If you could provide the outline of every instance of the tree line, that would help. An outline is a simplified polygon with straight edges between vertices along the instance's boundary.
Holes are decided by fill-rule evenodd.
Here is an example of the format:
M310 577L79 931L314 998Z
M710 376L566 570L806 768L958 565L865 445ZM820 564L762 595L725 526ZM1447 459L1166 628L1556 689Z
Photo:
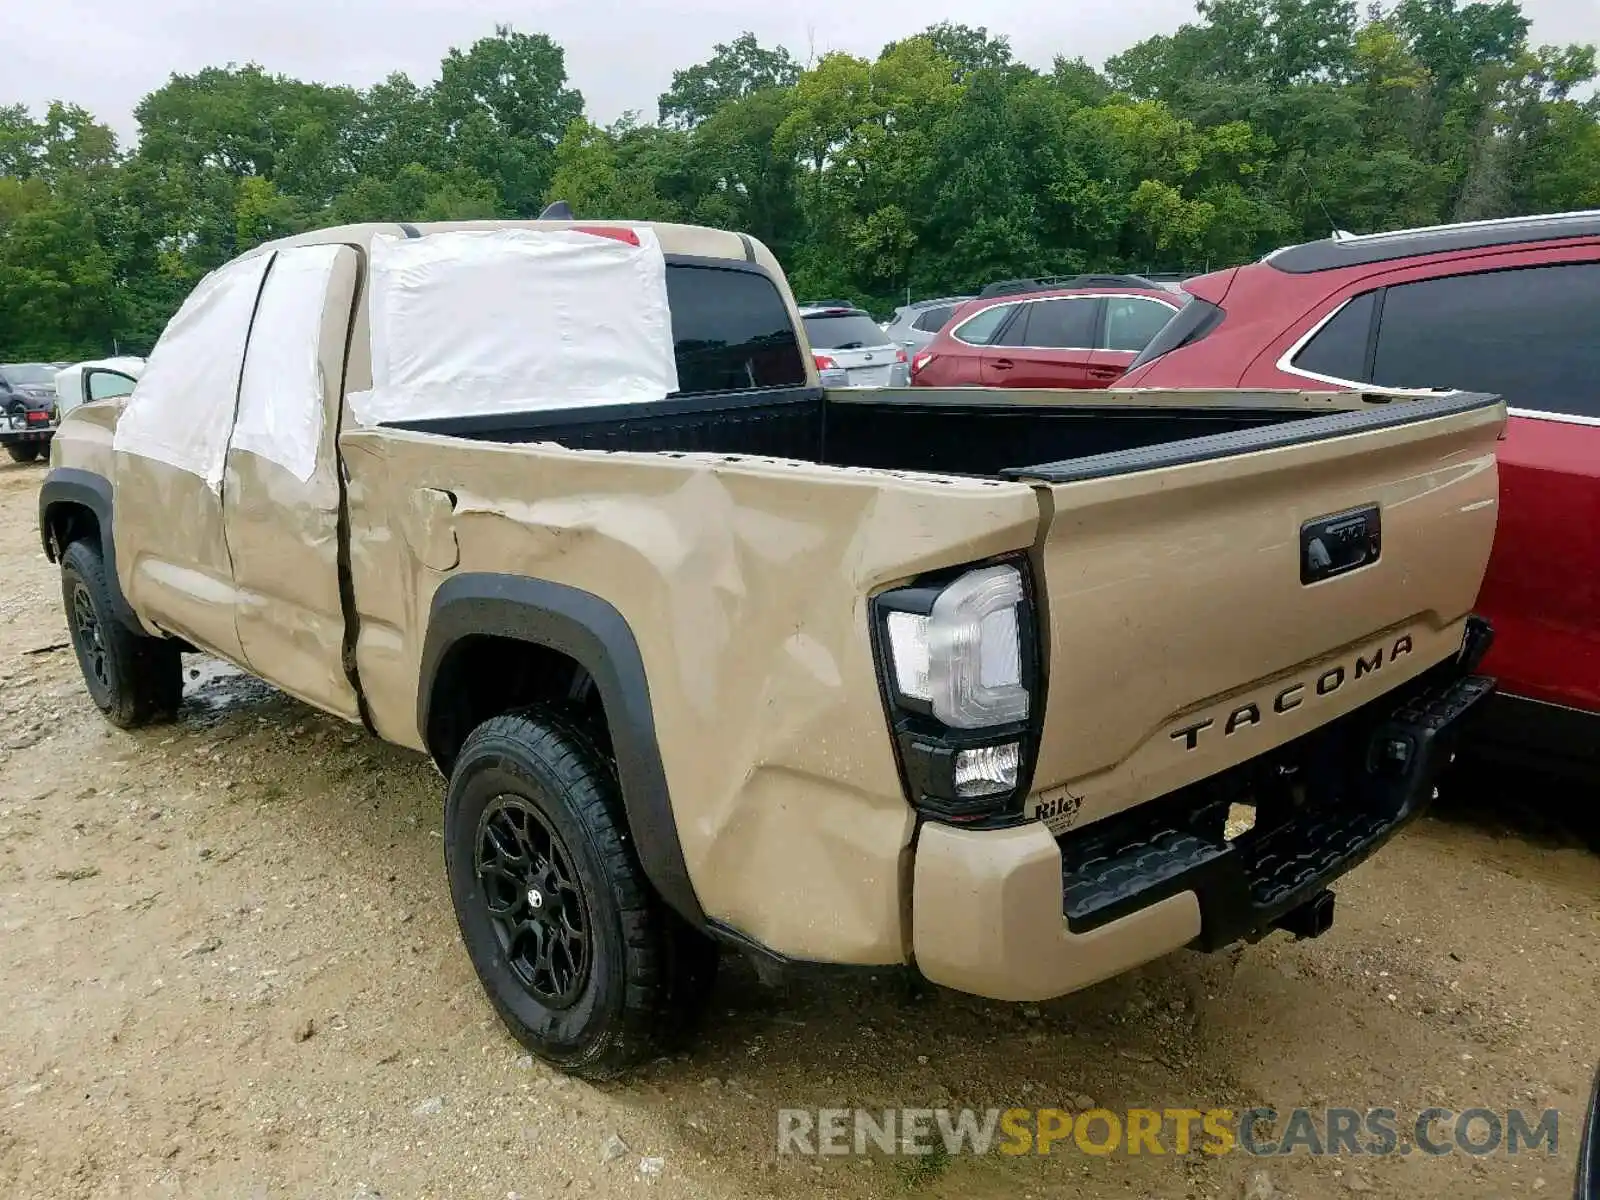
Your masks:
M775 249L799 294L846 296L881 312L904 298L969 290L1000 277L1095 270L1202 270L1250 260L1280 245L1328 234L1600 206L1600 118L1594 46L1532 47L1518 1L1398 0L1359 11L1353 0L1200 0L1194 21L1136 44L1098 69L1080 58L1057 57L1049 71L1020 64L1006 37L946 22L885 46L874 59L832 52L806 63L745 33L674 76L653 120L632 113L604 128L591 122L552 39L506 27L442 58L437 79L422 85L398 73L365 90L290 79L248 64L177 75L137 104L138 140L128 149L84 108L59 100L37 117L21 105L0 106L0 361L147 351L184 295L204 273L263 240L341 222L535 216L549 200L566 199L578 216L684 221L748 231Z

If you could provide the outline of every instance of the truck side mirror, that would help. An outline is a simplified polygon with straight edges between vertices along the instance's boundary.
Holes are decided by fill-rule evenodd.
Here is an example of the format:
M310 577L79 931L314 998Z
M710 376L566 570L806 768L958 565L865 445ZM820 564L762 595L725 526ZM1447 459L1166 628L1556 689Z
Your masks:
M1586 1117L1582 1129L1578 1160L1577 1178L1573 1200L1600 1200L1600 1072L1597 1072L1595 1083Z

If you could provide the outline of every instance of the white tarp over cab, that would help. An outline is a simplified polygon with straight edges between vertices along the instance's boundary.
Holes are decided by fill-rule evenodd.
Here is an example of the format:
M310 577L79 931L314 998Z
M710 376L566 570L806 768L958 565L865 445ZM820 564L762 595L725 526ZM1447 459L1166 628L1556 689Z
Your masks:
M239 394L238 413L232 441L234 449L250 451L283 467L304 483L314 474L324 427L324 382L320 365L321 341L329 286L342 245L329 244L287 248L277 252L254 316Z
M274 255L267 253L236 261L214 271L201 281L163 331L117 424L112 445L114 450L153 459L202 477L214 491L220 492L246 340L262 279Z
M362 424L661 400L678 387L663 254L654 232L647 229L616 229L612 237L580 230L515 229L444 232L408 239L379 235L371 245L368 285L373 387L348 399Z

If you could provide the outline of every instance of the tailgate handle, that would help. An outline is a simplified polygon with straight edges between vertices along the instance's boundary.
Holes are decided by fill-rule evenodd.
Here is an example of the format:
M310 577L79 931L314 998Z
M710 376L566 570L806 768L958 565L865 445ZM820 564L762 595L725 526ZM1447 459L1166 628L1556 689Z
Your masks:
M1381 519L1378 505L1370 506L1317 518L1303 524L1299 533L1301 584L1309 585L1355 570L1378 560L1381 554Z

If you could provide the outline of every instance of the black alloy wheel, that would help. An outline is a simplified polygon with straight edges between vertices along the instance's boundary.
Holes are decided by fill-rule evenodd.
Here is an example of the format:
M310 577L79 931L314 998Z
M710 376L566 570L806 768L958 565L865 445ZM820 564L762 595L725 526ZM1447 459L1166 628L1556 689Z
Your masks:
M590 919L588 906L564 843L545 818L529 801L509 793L493 797L480 820L474 865L482 886L481 894L507 962L524 988L550 1008L568 1008L581 994L590 970Z
M81 581L77 581L73 589L73 636L83 665L92 682L109 694L113 686L108 663L106 647L102 638L100 623L88 587Z

